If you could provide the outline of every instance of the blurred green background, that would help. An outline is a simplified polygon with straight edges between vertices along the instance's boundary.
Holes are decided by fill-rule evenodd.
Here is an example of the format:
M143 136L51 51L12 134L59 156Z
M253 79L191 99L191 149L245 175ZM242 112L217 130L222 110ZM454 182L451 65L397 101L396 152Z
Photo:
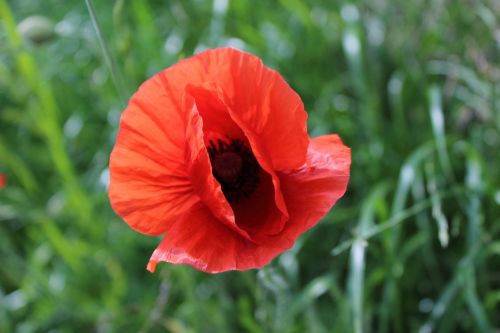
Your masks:
M0 0L0 172L7 176L7 185L0 192L0 332L381 332L500 332L500 2L496 0L381 0L367 1L289 0L269 1L241 0L95 1L95 15L101 27L104 52L84 1L43 0ZM129 96L146 78L191 54L215 46L233 46L261 56L265 64L278 70L302 97L308 111L311 136L338 132L353 151L352 175L347 194L317 227L303 235L294 247L262 270L208 275L186 266L161 264L153 275L144 268L159 239L135 233L112 212L106 195L108 158L115 139L119 116Z

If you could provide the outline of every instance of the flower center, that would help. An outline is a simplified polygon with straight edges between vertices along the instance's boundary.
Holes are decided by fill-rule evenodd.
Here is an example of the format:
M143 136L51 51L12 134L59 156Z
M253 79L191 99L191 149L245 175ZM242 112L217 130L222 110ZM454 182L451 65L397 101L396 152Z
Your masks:
M247 197L254 192L259 182L259 173L260 167L251 150L245 144L242 140L236 139L226 142L219 139L217 143L210 141L207 149L210 159L214 176L219 182L226 199L231 203L236 203L242 198Z
M213 160L213 167L214 173L218 179L225 183L232 183L236 181L240 175L243 164L241 156L233 152L229 151L228 152L224 152L215 156Z

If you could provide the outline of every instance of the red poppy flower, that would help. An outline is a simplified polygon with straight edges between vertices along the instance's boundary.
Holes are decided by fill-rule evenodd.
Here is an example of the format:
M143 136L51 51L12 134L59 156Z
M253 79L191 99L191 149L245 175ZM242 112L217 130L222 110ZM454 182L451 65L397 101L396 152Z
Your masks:
M0 172L0 190L5 187L6 183L6 177L2 174Z
M255 56L234 49L222 48L206 51L178 63L147 80L133 96L121 117L117 142L111 155L109 195L113 209L135 230L148 235L166 235L151 256L147 269L153 272L159 261L191 265L200 270L212 273L230 270L242 270L262 267L279 254L292 246L297 237L316 224L345 192L349 176L350 151L335 134L310 139L307 134L305 113L302 101L277 72L264 66L261 60Z

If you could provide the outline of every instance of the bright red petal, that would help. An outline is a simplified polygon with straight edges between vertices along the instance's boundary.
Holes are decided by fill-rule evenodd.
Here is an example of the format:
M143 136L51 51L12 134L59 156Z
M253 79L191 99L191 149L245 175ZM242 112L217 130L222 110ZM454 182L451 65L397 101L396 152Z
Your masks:
M211 273L216 273L231 270L242 270L261 267L268 263L272 258L265 250L235 233L217 220L205 206L199 204L196 209L191 210L184 218L175 223L153 253L146 268L153 273L158 262L162 261L177 264L188 264L199 270Z
M110 179L109 196L113 208L131 227L140 232L151 235L157 235L165 232L173 222L179 218L200 199L194 194L184 161L186 140L186 120L178 101L170 97L160 76L155 76L143 84L132 98L121 118L117 141L110 158Z
M307 116L300 98L277 72L264 66L261 60L254 55L228 48L223 48L204 52L196 56L205 66L211 81L222 89L232 119L243 131L249 140L256 155L266 155L274 170L294 169L301 166L305 161L308 144L308 140L306 124Z
M233 211L226 199L219 184L213 175L209 157L203 139L204 135L203 130L204 124L202 119L195 104L195 100L191 96L186 94L183 101L185 110L189 110L187 113L187 124L186 135L187 142L185 164L195 193L199 196L201 200L218 220L220 224L225 224L231 229L245 238L251 239L247 232L239 227L236 223Z
M350 174L351 154L350 149L342 143L338 135L326 135L311 140L308 152L308 163L298 170L281 175L283 194L289 208L290 218L284 231L285 237L294 240L301 234L319 222L333 206L339 198L343 196L346 190Z
M212 139L215 143L219 139L224 139L228 138L233 139L239 139L246 140L243 132L231 118L228 111L228 108L221 97L220 88L213 85L213 84L208 83L196 86L188 85L186 88L186 93L193 97L195 101L196 107L203 121L203 131L205 144L207 147Z
M164 71L164 75L176 83L171 92L182 94L187 85L194 87L217 87L223 94L225 103L229 108L231 118L244 133L249 140L257 157L266 156L273 170L294 169L300 167L305 161L308 144L308 140L306 124L307 116L301 99L277 72L264 66L261 60L257 57L248 53L229 48L218 48L203 52L182 61ZM204 118L210 115L200 111ZM215 120L212 116L210 121Z
M174 224L152 255L147 268L152 272L154 272L156 265L159 261L163 261L178 264L188 264L200 270L213 273L229 269L234 269L236 266L235 257L237 254L237 248L236 244L239 236L217 220L206 207L202 205L198 205L196 210L194 209L190 211L180 220Z

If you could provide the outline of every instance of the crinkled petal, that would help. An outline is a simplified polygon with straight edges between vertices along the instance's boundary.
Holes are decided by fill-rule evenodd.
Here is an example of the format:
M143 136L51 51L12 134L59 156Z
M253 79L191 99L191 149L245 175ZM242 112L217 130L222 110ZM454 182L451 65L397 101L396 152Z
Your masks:
M144 234L157 235L165 232L173 222L179 218L200 199L194 194L184 161L186 141L186 121L179 102L169 96L168 91L158 75L144 83L134 95L121 117L117 141L110 158L110 178L109 195L112 207L132 228Z
M259 243L254 249L256 258L260 262L268 262L273 258L291 247L299 236L319 222L333 206L339 198L343 196L346 190L349 178L351 158L350 149L343 144L337 135L326 135L311 140L306 163L300 168L296 170L280 173L281 190L286 201L289 213L289 218L279 234L266 238L265 242Z
M308 139L306 123L307 117L302 101L298 95L277 72L264 66L261 60L256 56L236 50L227 48L204 52L196 56L208 69L210 79L221 87L226 99L231 117L243 131L251 143L253 149L258 149L257 154L266 156L274 170L294 169L302 165L305 161L308 144Z
M239 139L246 140L244 133L239 127L231 118L224 102L220 97L219 90L220 88L215 86L213 83L206 83L206 84L195 86L190 85L186 86L186 93L194 98L197 110L203 121L203 133L205 145L208 146L211 140L215 142L219 139L225 140L228 139Z
M220 87L224 95L224 102L229 106L232 120L241 128L252 144L252 148L259 149L258 154L266 156L270 163L272 169L277 170L296 169L305 162L308 144L308 139L306 123L307 117L302 101L298 95L277 72L264 66L259 58L251 54L230 48L218 48L202 52L190 58L186 59L167 69L163 73L176 83L175 91L182 92L187 85L197 87L209 84Z
M205 206L197 204L196 209L190 210L183 218L174 224L153 253L147 266L148 271L154 272L157 263L162 261L177 264L188 264L199 270L210 273L216 273L231 270L243 270L262 267L273 258L267 253L265 248L262 248L242 237L217 220Z
M282 183L282 191L289 208L290 218L283 233L283 238L294 241L298 236L319 222L333 206L339 198L343 196L346 190L350 175L351 153L349 148L343 144L337 135L326 135L311 140L308 152L308 159L306 164L301 168L292 172L284 173L280 176Z
M203 129L204 124L196 106L195 101L192 96L186 94L183 101L184 107L187 111L187 142L185 164L194 190L201 200L219 221L219 223L225 224L231 229L247 239L251 238L248 233L237 225L235 220L235 216L231 207L227 201L223 193L220 185L212 174L212 168L210 162L209 156L205 147Z

